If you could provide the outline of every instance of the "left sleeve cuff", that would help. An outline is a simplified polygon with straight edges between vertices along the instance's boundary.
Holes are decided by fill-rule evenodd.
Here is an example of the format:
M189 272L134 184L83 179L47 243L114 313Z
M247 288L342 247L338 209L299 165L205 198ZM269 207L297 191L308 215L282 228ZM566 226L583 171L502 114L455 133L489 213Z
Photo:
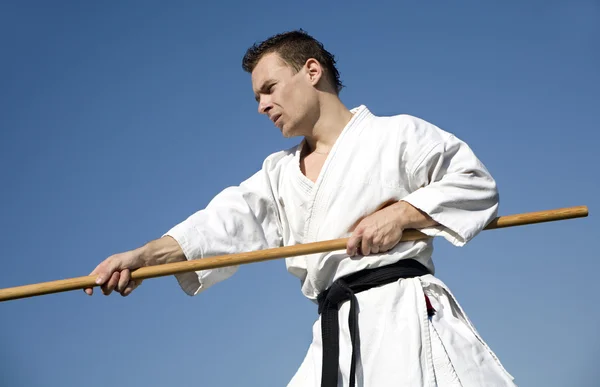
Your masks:
M400 200L406 202L425 213L440 225L421 228L419 231L431 237L442 237L454 245L460 247L464 246L474 235L470 232L469 228L462 227L460 223L456 220L459 216L452 216L453 208L442 208L437 204L441 201L435 197L437 193L429 187L423 187Z

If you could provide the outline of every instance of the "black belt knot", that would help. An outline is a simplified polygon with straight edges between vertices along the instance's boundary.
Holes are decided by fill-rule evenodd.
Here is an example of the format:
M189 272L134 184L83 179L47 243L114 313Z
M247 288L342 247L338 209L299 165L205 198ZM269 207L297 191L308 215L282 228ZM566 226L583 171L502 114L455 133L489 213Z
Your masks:
M401 259L397 263L382 267L364 270L338 279L326 290L320 294L317 299L319 304L318 311L321 316L321 326L323 353L321 387L337 387L339 362L339 324L338 313L340 305L350 299L350 308L348 320L352 346L351 366L349 378L351 387L355 386L356 359L358 350L358 313L357 309L358 303L355 293L396 281L401 278L409 278L429 274L428 269L416 260L410 259Z

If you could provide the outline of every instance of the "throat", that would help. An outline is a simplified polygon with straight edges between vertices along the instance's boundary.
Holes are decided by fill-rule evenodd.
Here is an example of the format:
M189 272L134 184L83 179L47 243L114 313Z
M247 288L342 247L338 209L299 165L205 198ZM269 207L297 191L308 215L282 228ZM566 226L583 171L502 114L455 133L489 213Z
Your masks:
M301 158L300 165L301 172L310 180L315 184L321 172L323 166L327 158L327 154L318 154L314 152Z

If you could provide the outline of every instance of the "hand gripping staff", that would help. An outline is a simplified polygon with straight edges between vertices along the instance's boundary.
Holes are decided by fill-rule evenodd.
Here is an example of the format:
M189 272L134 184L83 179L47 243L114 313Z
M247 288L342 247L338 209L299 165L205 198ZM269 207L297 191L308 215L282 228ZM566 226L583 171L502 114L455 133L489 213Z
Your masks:
M337 239L255 251L210 257L194 260L151 266L139 268L131 272L131 279L139 280L171 275L188 272L252 263L301 255L306 255L341 250L345 250L349 238ZM9 288L0 289L0 302L5 301L74 290L95 287L96 275L71 278ZM577 218L588 216L588 206L577 206L550 210L525 213L498 217L487 225L486 230ZM417 230L411 229L404 231L401 241L411 241L430 237Z

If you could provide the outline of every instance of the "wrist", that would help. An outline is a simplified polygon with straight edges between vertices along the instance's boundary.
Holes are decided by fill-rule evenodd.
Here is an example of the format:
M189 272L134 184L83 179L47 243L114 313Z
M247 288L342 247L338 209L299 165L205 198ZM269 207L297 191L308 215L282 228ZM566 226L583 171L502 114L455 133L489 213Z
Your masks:
M410 211L407 207L408 203L401 201L397 202L391 206L394 216L396 224L403 230L410 228L413 221Z
M138 248L135 251L139 259L142 266L149 266L153 265L152 242L149 242Z
M413 206L408 202L400 200L393 206L399 224L402 230L411 229L417 229L437 225L438 223L433 220L429 215Z
M178 242L170 236L165 236L152 241L139 248L139 256L144 266L149 266L170 263L185 260L185 256Z

